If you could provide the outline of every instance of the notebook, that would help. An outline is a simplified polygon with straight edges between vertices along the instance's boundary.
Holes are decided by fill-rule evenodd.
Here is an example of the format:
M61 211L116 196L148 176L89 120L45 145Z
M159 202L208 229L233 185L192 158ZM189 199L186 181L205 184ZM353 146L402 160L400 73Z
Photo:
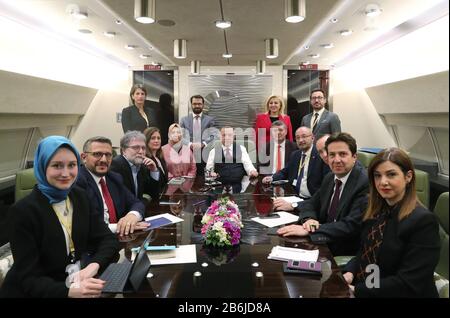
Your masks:
M110 264L100 277L100 279L106 281L105 285L102 291L104 293L121 293L136 292L139 288L143 280L146 276L151 264L149 259L146 255L146 250L144 247L150 242L153 232L152 230L141 245L133 263L127 260L122 263L116 263Z

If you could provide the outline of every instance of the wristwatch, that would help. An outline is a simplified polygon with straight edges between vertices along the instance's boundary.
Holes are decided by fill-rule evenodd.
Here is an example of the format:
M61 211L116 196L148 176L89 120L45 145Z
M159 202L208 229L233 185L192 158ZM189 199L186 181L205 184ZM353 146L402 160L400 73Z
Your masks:
M291 204L292 206L292 208L297 208L298 207L298 203L296 202L295 202Z

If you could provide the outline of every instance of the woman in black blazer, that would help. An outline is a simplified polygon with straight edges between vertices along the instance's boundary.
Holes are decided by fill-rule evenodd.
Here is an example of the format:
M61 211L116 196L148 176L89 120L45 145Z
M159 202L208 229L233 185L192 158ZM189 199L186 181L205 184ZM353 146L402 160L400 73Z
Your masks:
M151 115L151 110L149 106L145 104L147 93L146 88L141 84L136 84L131 88L130 95L133 105L127 107L122 110L122 124L123 132L126 133L127 131L136 130L142 132L148 127L153 125Z
M0 291L0 297L99 297L105 281L94 278L98 271L104 268L118 256L119 245L115 236L110 232L105 223L91 211L89 201L84 191L74 186L78 173L80 157L72 143L66 138L59 136L51 136L42 140L38 146L34 161L34 173L38 183L30 194L12 206L10 211L11 221L10 241L14 263L7 275Z
M369 165L368 172L370 183L370 192L368 208L364 216L361 247L356 257L351 260L346 266L343 276L357 297L438 297L433 277L434 270L438 262L440 254L440 243L438 222L434 214L421 205L416 196L414 168L410 159L405 152L397 148L390 148L379 152Z
M159 183L161 189L167 184L168 180L168 171L166 163L163 156L161 145L161 133L158 127L149 127L143 132L146 137L146 144L147 148L146 152L146 156L154 161L157 168L159 172Z

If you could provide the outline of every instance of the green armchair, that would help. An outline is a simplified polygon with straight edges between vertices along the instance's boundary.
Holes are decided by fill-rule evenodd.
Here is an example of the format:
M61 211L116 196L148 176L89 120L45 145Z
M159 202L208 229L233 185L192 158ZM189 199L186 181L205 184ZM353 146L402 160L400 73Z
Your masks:
M30 193L37 182L35 177L34 174L34 170L35 169L32 168L23 170L17 172L16 176L15 193L15 202L16 202Z
M435 269L435 281L439 294L441 298L449 298L449 230L449 192L443 192L439 197L436 203L434 211L439 220L440 226L441 250L439 262Z

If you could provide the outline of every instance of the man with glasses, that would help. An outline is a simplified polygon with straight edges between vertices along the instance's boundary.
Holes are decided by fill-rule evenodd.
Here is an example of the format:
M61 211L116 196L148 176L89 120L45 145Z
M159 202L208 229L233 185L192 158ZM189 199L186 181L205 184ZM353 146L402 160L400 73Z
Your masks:
M77 181L77 185L84 189L89 197L91 202L92 212L96 214L100 217L109 225L111 230L122 235L127 235L137 230L146 228L148 224L144 222L139 222L143 219L145 208L144 204L132 193L126 188L121 175L109 170L112 159L112 143L107 137L94 137L89 139L85 142L81 156L84 164L80 169Z
M325 109L325 106L327 102L325 94L323 90L319 89L316 89L311 92L310 97L310 102L314 112L303 117L301 124L303 126L310 127L315 138L318 139L322 136L326 134L330 134L341 132L340 120L338 115Z
M120 152L121 154L113 158L110 170L121 174L125 185L138 199L142 200L144 192L149 195L154 199L157 199L159 194L159 172L153 160L145 156L146 152L146 138L144 134L138 131L129 131L120 139Z
M296 189L297 194L303 199L308 199L319 189L324 176L330 171L329 167L321 159L313 143L314 137L309 127L301 127L296 130L295 136L297 145L300 150L293 152L290 158L287 166L271 177L266 177L261 181L264 183L269 183L273 181L287 179L292 186ZM298 206L294 202L292 209ZM291 203L285 202L289 205Z

